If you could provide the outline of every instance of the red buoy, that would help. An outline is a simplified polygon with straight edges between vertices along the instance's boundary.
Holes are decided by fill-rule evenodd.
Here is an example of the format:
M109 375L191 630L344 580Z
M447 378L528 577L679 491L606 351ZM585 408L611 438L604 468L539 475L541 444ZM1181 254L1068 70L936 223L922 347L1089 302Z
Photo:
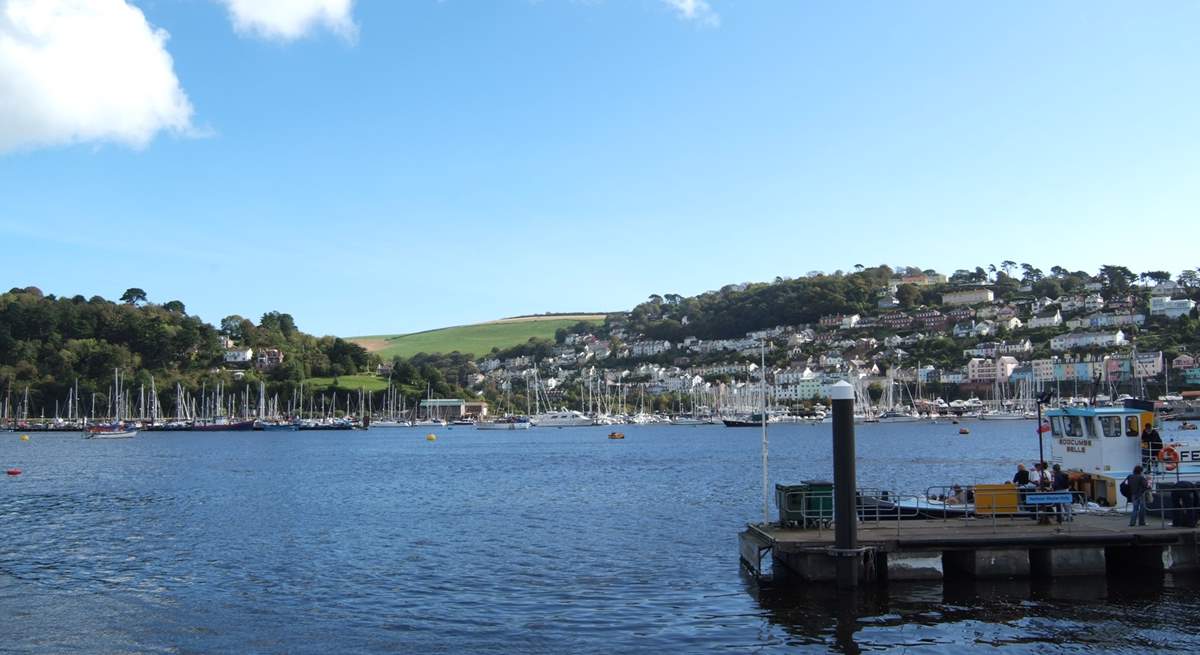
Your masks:
M21 474L23 472L17 468L11 468L6 471L7 475L12 476L16 476Z

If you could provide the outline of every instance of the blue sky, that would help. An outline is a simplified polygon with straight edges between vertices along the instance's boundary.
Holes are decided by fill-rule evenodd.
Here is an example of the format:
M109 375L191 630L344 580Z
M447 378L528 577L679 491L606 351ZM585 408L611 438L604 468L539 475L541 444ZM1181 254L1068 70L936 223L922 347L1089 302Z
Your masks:
M835 3L655 0L407 0L275 0L281 14L256 16L241 0L44 0L70 9L93 2L112 10L112 30L89 29L87 44L65 27L60 38L65 67L14 55L24 0L0 0L0 256L9 286L36 285L48 293L117 296L128 286L144 287L153 301L179 300L207 320L285 310L308 332L348 335L405 332L528 313L627 309L653 292L692 294L732 283L884 263L952 270L1008 260L1094 271L1106 263L1175 272L1197 266L1195 216L1200 194L1199 4L1078 2L1032 3ZM130 48L130 65L87 64L111 51L105 35Z

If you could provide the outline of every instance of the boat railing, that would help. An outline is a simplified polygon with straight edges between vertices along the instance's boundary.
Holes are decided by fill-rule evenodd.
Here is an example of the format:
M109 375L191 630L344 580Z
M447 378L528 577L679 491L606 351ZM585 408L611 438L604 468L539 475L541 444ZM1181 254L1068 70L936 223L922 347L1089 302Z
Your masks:
M906 503L905 500L915 500L916 496L907 496L887 490L876 488L859 488L856 503L860 522L880 524L886 521L894 521L898 524L920 517L920 509L913 503Z
M1157 527L1161 529L1172 528L1196 528L1200 519L1200 484L1188 481L1160 482L1153 485L1150 502L1146 504L1146 515L1157 519ZM1127 507L1131 508L1133 503L1128 503Z

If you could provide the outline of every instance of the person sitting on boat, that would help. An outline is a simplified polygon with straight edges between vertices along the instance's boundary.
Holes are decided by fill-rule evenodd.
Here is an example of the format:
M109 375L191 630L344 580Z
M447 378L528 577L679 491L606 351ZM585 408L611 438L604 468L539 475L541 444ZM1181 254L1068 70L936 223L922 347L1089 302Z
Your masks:
M968 496L961 485L955 484L952 488L952 493L944 499L945 504L968 504Z

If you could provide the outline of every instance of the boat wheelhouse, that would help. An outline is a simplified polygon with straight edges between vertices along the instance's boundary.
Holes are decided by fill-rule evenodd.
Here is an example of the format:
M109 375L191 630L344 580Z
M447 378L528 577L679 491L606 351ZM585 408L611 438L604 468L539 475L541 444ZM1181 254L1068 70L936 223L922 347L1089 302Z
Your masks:
M1117 493L1119 485L1138 464L1158 479L1190 477L1200 477L1200 447L1164 439L1160 449L1142 441L1142 435L1146 426L1155 426L1155 416L1152 404L1141 401L1128 401L1121 407L1063 407L1047 411L1051 451L1050 461L1073 473L1076 487L1090 498L1107 505L1117 505L1125 500ZM1169 466L1171 458L1151 457L1168 451L1177 454L1177 466Z

